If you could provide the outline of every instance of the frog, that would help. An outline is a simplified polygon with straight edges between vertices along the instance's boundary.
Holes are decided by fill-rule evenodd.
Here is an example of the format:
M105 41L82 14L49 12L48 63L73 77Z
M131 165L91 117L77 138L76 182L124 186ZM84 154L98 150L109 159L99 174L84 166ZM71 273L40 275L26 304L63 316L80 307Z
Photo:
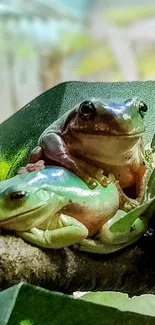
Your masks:
M105 101L93 98L83 101L79 103L64 114L57 120L47 127L39 137L38 144L31 152L29 162L34 164L38 161L43 159L46 165L58 165L68 169L79 177L91 188L95 187L98 181L103 186L107 186L109 179L107 176L112 173L123 192L122 197L122 202L131 201L131 210L137 201L141 200L144 190L145 177L147 168L144 151L143 136L145 129L145 125L144 116L148 109L147 105L136 97L130 99L122 100Z
M71 246L75 249L93 253L108 254L123 248L138 240L147 229L147 218L141 218L141 213L146 210L147 204L140 207L135 208L135 216L133 217L130 210L129 217L127 212L119 209L119 193L116 184L111 180L105 188L97 181L97 185L94 189L90 189L85 182L76 175L63 167L59 166L45 166L41 163L37 165L35 170L28 171L28 169L20 170L18 174L11 178L0 182L0 229L7 231L13 231L15 235L34 245L50 249L59 249ZM120 221L123 222L124 218L127 218L129 222L127 227L122 231L110 229Z

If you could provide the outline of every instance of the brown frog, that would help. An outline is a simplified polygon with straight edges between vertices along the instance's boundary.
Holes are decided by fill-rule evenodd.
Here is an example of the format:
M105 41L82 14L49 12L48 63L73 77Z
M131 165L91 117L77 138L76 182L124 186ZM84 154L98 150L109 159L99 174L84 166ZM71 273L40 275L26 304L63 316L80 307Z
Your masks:
M66 113L48 127L42 134L39 139L38 146L32 151L30 161L34 163L41 159L45 160L45 165L61 165L74 173L86 182L89 186L94 185L94 179L106 186L109 180L108 176L110 172L114 175L120 186L126 194L134 198L139 198L142 194L143 183L146 170L146 165L144 155L144 149L142 137L145 130L144 117L147 107L145 103L134 98L121 103L112 102L108 104L94 99L82 102Z

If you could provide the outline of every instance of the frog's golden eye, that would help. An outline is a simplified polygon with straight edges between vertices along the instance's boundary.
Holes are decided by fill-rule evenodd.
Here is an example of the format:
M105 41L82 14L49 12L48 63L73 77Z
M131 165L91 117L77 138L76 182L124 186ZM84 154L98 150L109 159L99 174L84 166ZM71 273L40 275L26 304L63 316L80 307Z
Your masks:
M144 113L147 112L148 108L146 104L142 101L139 103L139 112L142 117L144 117Z
M96 114L96 109L94 105L91 101L85 101L81 103L79 107L79 113L81 118L85 120L90 120L94 119L94 118Z

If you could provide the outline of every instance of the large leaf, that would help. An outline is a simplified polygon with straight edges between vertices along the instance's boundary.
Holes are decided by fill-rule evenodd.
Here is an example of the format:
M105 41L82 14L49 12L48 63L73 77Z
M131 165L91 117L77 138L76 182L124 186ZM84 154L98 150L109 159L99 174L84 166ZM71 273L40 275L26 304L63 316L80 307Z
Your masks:
M103 305L81 300L75 299L73 297L54 292L47 291L41 288L26 284L20 282L20 284L1 292L0 295L0 324L5 325L44 325L42 324L51 325L87 325L85 324L94 325L94 324L101 325L123 324L130 325L139 325L143 324L152 325L155 323L154 311L155 307L155 298L154 296L147 302L152 304L148 308L147 315L143 315L145 314L144 310L137 310L141 313L132 312L132 307L130 312L126 311L122 311L118 308L110 307L113 303L113 302L107 306L102 300ZM123 299L121 299L122 303Z
M131 298L129 298L128 294L126 294L118 292L110 292L107 291L103 292L90 292L83 295L81 299L98 304L102 305L116 308L122 311L129 311L144 315L149 315L155 317L155 295L148 294L139 296L135 296Z
M150 142L154 132L155 116L154 112L155 94L155 82L151 81L149 82L103 83L75 82L68 82L60 84L39 96L6 121L0 125L0 180L4 179L4 175L11 178L16 172L18 167L27 162L28 154L33 147L37 145L37 141L42 131L62 114L79 102L94 97L102 99L127 99L136 96L145 101L149 108L148 112L146 115L146 123L147 125L145 137L145 143ZM11 158L16 156L15 162ZM12 172L7 175L7 170ZM18 155L18 152L25 153Z

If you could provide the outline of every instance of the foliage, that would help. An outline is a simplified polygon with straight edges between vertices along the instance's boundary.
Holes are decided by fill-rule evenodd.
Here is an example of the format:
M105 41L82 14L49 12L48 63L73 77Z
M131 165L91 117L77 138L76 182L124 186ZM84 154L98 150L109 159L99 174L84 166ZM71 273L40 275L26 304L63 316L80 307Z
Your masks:
M0 157L0 172L1 170L0 175L0 181L4 180L6 179L9 172L9 171L11 164L11 160L9 163L7 160L6 161L4 157Z
M77 51L85 49L92 48L94 45L94 40L91 36L86 33L78 32L74 33L70 32L71 33L65 33L64 31L60 37L59 45L59 49L60 53L62 51L67 54L72 52L74 53Z
M0 303L1 309L0 320L0 324L7 325L44 325L42 324L51 325L85 325L87 324L92 325L96 324L101 325L110 325L115 324L119 325L123 324L130 325L140 325L142 324L153 325L155 321L155 296L151 295L136 297L129 299L126 294L121 294L116 292L112 293L108 292L91 293L87 294L80 299L75 299L71 296L49 291L41 288L24 283L19 283L19 284L6 290L0 292Z
M155 133L154 135L151 142L151 147L154 153L155 151Z
M120 26L126 26L130 24L138 21L138 20L147 18L155 15L155 7L149 7L151 6L145 7L139 6L137 7L136 6L132 7L116 8L110 9L104 12L104 17L106 17L109 21L110 22Z
M139 72L140 78L145 79L152 79L155 75L155 47L153 47L151 48L145 49L142 53L137 55L137 68Z
M81 299L98 304L102 305L116 308L122 311L128 311L137 313L145 315L149 315L155 317L155 296L150 294L143 295L139 296L135 296L131 298L129 298L128 294L126 294L118 292L112 292L108 291L106 292L91 292L84 295L83 295Z
M8 158L6 158L5 154L0 156L0 181L4 180L13 176L14 174L14 170L16 170L19 165L20 167L20 164L25 157L27 154L28 156L28 150L29 150L28 146L25 146L25 147L18 150L15 155L11 156Z
M60 40L59 48L55 48L54 54L57 58L62 52L66 56L72 54L76 53L76 54L80 53L80 59L75 66L74 71L75 69L75 74L79 77L88 76L98 72L102 71L103 73L107 71L108 73L112 72L114 79L118 80L120 76L121 80L122 78L121 72L119 73L116 62L115 57L109 44L105 41L99 41L94 38L90 35L84 32L84 33L79 32L77 33L62 33ZM53 47L52 50L53 53ZM115 76L116 73L116 78Z
M34 325L34 323L33 323L29 320L26 319L22 321L18 324L21 325Z
M81 59L79 64L76 65L76 72L79 77L81 77L85 75L90 75L97 72L107 70L117 70L117 67L114 55L111 49L109 44L106 42L98 43L96 42L90 52L85 55L84 55L83 59Z

